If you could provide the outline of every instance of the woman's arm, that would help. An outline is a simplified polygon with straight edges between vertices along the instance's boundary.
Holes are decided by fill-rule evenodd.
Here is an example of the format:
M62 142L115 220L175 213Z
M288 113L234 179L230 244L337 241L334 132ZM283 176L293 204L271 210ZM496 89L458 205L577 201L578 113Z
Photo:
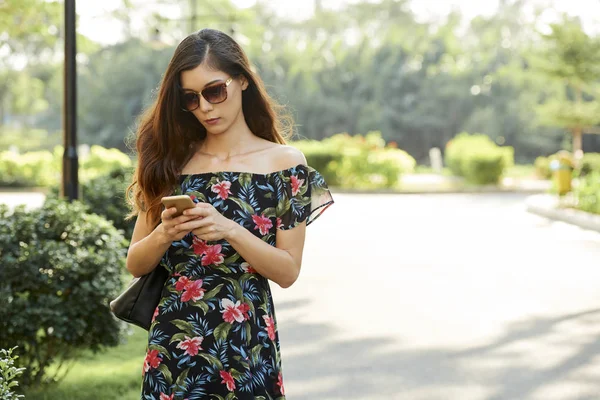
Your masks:
M137 218L126 260L126 269L135 277L139 277L149 273L155 268L173 241L179 240L194 228L193 221L195 217L180 216L176 218L170 218L176 211L175 207L163 211L161 215L162 220L167 221L159 223L154 229L148 224L146 212L140 212ZM190 230L180 229L178 224L186 223L192 221Z
M288 288L295 282L300 273L305 236L306 226L305 222L289 230L277 230L276 237L276 247L270 245L259 238L242 226L234 222L235 226L231 228L230 233L224 237L246 261L259 273L266 278L275 282L283 288Z

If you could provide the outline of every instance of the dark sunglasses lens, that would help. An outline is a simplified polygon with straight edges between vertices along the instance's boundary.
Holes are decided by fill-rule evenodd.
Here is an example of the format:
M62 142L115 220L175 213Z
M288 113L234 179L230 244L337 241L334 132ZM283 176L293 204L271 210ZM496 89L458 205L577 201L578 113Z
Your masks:
M198 95L194 93L185 93L183 97L183 104L185 108L186 109L191 111L199 107L199 102Z
M201 92L203 97L210 103L214 104L222 102L226 99L227 95L226 86L225 84L221 84L212 86L205 89Z

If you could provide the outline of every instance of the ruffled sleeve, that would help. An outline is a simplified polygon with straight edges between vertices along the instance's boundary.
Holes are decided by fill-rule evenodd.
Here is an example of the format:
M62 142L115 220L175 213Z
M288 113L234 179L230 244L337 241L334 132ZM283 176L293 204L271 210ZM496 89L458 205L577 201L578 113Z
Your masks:
M284 230L292 229L304 221L309 225L321 215L334 201L326 183L322 175L312 167L301 164L295 167L281 171L276 176L275 188L277 195L276 218L277 216L277 228Z

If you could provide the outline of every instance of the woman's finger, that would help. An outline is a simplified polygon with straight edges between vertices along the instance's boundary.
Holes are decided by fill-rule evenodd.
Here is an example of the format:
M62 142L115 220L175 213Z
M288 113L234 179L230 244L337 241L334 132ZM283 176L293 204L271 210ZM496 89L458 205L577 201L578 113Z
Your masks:
M194 218L194 219L184 223L177 225L177 228L183 230L187 230L188 232L201 227L207 226L213 223L212 218L208 217L202 217L198 218Z

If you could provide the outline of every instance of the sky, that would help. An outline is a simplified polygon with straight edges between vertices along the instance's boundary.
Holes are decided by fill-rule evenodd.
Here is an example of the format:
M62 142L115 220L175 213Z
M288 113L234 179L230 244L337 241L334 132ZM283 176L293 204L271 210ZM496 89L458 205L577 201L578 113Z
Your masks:
M96 41L106 44L118 42L121 36L120 27L115 20L106 15L111 11L121 6L123 0L106 0L100 1L85 0L77 2L77 12L80 17L79 32ZM488 15L493 13L497 6L499 0L411 0L411 8L419 20L437 20L442 19L454 8L459 9L463 15L469 19L478 15ZM585 29L591 32L600 33L600 0L530 0L531 4L545 4L552 3L555 9L583 19ZM313 10L314 0L268 0L267 3L280 15L290 18L309 18ZM334 9L357 0L321 0L322 6L326 8ZM161 13L168 17L177 17L179 10L178 6L169 7L162 5L160 9ZM143 11L133 17L133 28L142 30L144 22ZM257 0L231 0L240 7L251 7ZM152 5L152 1L134 1L134 3L142 4L147 11L157 7ZM544 16L546 21L551 22L555 17L555 13L549 9Z

